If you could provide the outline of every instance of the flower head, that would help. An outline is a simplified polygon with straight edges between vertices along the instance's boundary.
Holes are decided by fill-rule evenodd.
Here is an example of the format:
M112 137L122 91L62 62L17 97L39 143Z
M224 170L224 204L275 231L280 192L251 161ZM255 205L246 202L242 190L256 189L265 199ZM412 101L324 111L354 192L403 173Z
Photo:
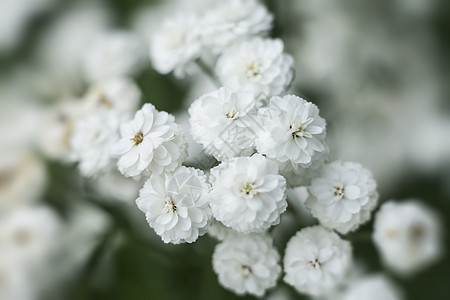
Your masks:
M181 164L182 160L186 154L186 149L181 130L178 124L174 122L174 117L166 112L160 112L151 104L146 103L135 115L134 119L121 125L121 139L111 148L111 154L119 157L118 164L119 171L126 176L130 177L140 175L142 172L147 171L157 174L161 174L165 171L172 171Z
M343 234L356 229L362 224L369 220L371 212L376 206L378 198L378 194L376 188L376 183L370 171L358 163L353 162L335 161L331 163L323 166L318 177L314 178L311 182L309 189L311 196L305 204L324 226L338 231Z
M258 152L264 154L269 158L273 158L283 163L286 162L290 163L291 168L304 167L309 167L312 161L321 157L321 153L326 152L327 148L324 145L326 130L325 128L326 124L324 119L320 117L318 108L313 104L299 97L292 95L281 97L274 97L270 99L269 106L261 108L258 112L261 124L260 130L257 138L255 142Z
M343 280L351 265L352 259L350 243L342 239L335 233L327 230L320 226L314 226L305 228L296 233L290 240L287 245L284 260L284 269L286 273L284 280L289 284L296 288L299 292L309 294L314 296L323 295L335 288Z
M245 156L253 153L253 142L255 136L251 126L256 122L256 107L258 103L251 93L240 92L233 92L223 87L218 90L201 97L194 102L189 109L191 130L192 135L195 141L202 144L207 154L213 155L216 159L221 160L238 156Z
M269 236L262 234L253 234L249 235L239 235L227 238L222 242L216 246L213 256L213 266L214 270L218 275L221 285L230 290L240 295L249 294L257 296L263 296L266 290L275 286L281 270L279 263L279 255L272 245L272 241Z
M225 225L239 232L247 233L254 232L263 231L271 226L279 223L280 216L286 209L285 180L282 176L278 175L277 165L259 154L256 154L250 157L240 157L227 160L211 170L210 179L212 184L211 205L214 217Z
M219 59L216 66L216 71L223 85L228 88L238 91L244 91L251 92L256 98L261 99L280 94L286 91L293 78L293 60L291 56L283 52L284 47L281 40L254 38L237 44L225 50Z
M166 243L170 242L176 244L184 242L192 243L200 236L206 233L211 216L211 212L209 204L209 197L210 187L207 183L205 174L199 170L182 166L172 174L156 175L152 175L145 184L139 193L139 197L136 201L138 208L146 214L146 218L149 224L162 239Z
M373 238L375 244L378 249L385 264L394 271L401 274L407 274L416 272L438 259L442 251L441 230L439 220L433 211L423 204L415 200L410 200L400 203L391 201L384 203L375 218Z

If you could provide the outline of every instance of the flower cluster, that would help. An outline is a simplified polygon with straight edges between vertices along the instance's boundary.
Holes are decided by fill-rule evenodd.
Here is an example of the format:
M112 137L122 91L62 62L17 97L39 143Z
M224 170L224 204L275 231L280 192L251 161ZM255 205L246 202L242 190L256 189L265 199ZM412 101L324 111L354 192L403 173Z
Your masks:
M269 37L273 17L259 1L232 0L219 3L203 11L181 13L164 21L151 40L150 57L156 70L163 74L173 73L179 77L201 69L217 83L217 87L192 100L183 125L177 123L174 116L147 102L136 112L141 93L131 80L123 76L132 71L133 60L122 66L112 66L113 79L91 71L89 79L98 80L84 97L82 116L72 127L69 135L73 159L77 160L82 176L93 177L114 172L113 165L125 177L144 182L135 203L144 214L149 225L165 243L193 243L207 232L220 241L213 254L212 263L220 284L239 295L250 294L260 297L275 286L282 271L278 250L273 246L273 237L284 228L283 220L310 218L307 223L314 226L301 228L287 243L283 260L285 282L301 293L313 296L327 296L346 282L353 265L351 244L336 233L349 234L368 221L378 202L377 184L371 171L356 162L338 160L329 163L326 122L315 104L288 91L294 75L292 57L284 51L283 41ZM437 250L424 247L438 239L431 234L437 226L430 217L415 207L401 208L386 204L376 217L374 239L385 261L395 269L413 268L411 261L421 264L429 261L436 256ZM204 151L198 157L188 156L188 139ZM390 294L383 282L363 283L364 291L380 285ZM358 287L349 290L345 299L352 299L361 293ZM125 47L118 41L117 51L131 51L132 45ZM294 205L294 210L289 212L287 194ZM96 63L106 63L109 57L104 57ZM269 229L280 224L276 231Z

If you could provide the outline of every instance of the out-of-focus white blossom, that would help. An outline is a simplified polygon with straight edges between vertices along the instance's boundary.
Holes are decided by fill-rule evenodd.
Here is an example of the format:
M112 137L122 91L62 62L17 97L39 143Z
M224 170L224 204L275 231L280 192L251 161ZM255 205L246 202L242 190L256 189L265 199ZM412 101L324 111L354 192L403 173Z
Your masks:
M42 196L47 180L47 175L43 161L35 154L28 150L23 150L0 148L0 213L5 213L12 209L35 202Z
M85 79L89 82L93 82L114 77L127 76L133 76L139 72L145 64L145 48L140 39L132 33L124 32L109 32L95 39L90 46L85 49L85 53L82 62L82 69Z
M94 178L92 178L90 182L90 186L100 194L102 198L108 201L110 200L129 203L133 203L136 198L138 197L139 191L142 186L141 181L136 180L133 178L129 178L125 177L117 170L112 170L104 174L100 174Z
M40 127L39 140L39 147L43 154L49 158L65 162L72 161L70 141L72 137L75 124L79 119L86 115L85 105L79 100L66 100L57 103L55 106L50 107Z
M242 157L230 159L223 162L218 166L212 169L210 175L210 181L212 185L211 206L214 217L225 225L239 232L246 233L263 231L271 226L279 223L280 216L286 209L287 205L285 192L286 184L285 179L278 174L278 169L275 163L258 154L248 157Z
M289 284L296 288L299 292L315 296L324 295L333 289L344 280L352 262L351 246L349 242L341 239L337 234L319 226L312 227L307 227L297 232L290 240L287 245L284 260L284 270L286 273L284 280Z
M205 11L205 14L201 20L201 30L202 40L207 49L215 53L219 53L237 41L247 39L255 36L267 34L272 26L273 16L270 14L265 6L261 4L259 0L230 0L228 1L219 1L215 7Z
M166 112L160 112L151 104L148 103L143 105L142 109L136 112L134 119L121 125L120 129L121 135L121 140L114 144L111 150L111 155L119 157L118 164L119 171L126 176L131 177L139 175L146 170L156 175L161 174L165 171L171 172L180 165L186 154L186 146L184 142L182 132L178 124L174 122L174 117Z
M235 92L221 87L220 89L202 96L193 103L189 109L191 130L191 133L195 141L202 144L207 154L212 155L220 161L237 156L246 156L253 154L253 143L255 138L255 134L252 128L256 122L256 108L258 103L251 93L239 92Z
M167 173L163 175L152 175L145 184L139 193L139 197L136 201L138 208L145 213L148 223L162 239L166 243L171 243L178 244L184 242L191 243L197 240L198 237L206 233L211 215L211 210L209 205L210 195L210 186L206 181L206 175L200 170L193 168L187 168L183 166L178 169L173 174Z
M338 160L323 166L318 177L313 179L309 188L311 196L306 203L306 207L309 208L314 216L319 219L320 223L327 228L334 229L343 234L355 230L362 224L369 220L371 212L376 206L378 198L378 194L376 188L376 183L371 172L358 163L341 161Z
M252 234L248 235L242 235L228 238L216 246L213 256L213 266L214 270L218 275L219 283L223 286L239 295L250 294L260 297L264 295L267 289L274 287L281 272L281 268L279 264L279 254L272 245L272 241L269 236L262 234Z
M199 34L200 26L197 14L186 13L180 14L168 19L164 22L159 30L154 33L150 43L150 55L154 68L159 72L165 74L174 71L175 75L179 76L183 76L187 70L198 57L199 59L201 52L201 46Z
M78 162L79 169L82 175L87 177L91 177L103 172L109 171L113 165L110 155L110 147L119 140L119 128L121 117L113 111L100 111L80 120L75 124L72 137L70 142L74 160Z
M313 104L297 96L291 95L281 97L271 97L269 106L259 109L258 114L260 121L260 127L257 128L258 137L255 142L258 152L286 164L283 169L288 170L294 170L300 167L307 167L311 165L312 161L321 158L326 149L324 142L326 134L326 124L324 119L319 116L319 109Z
M0 256L0 299L11 300L36 300L37 298L34 284L36 283L30 277L25 268L21 267L18 267L16 261L12 261L10 257L2 253Z
M350 284L342 295L337 298L340 300L376 300L380 299L387 300L401 300L403 299L402 295L398 289L391 280L387 277L381 274L366 276L358 279Z
M138 108L142 94L140 88L131 79L124 77L119 77L115 78L112 78L101 81L93 85L88 91L84 98L87 111L106 110L110 110L114 111L118 114L128 117L132 115Z
M409 200L404 202L395 202L391 201L384 203L376 215L374 225L373 240L386 266L398 273L406 275L419 271L438 259L442 251L441 230L439 219L434 212L417 200Z
M230 228L225 226L220 222L212 218L210 227L209 228L207 234L220 241L222 241L230 237L241 234Z
M283 52L284 48L283 42L278 39L272 39L254 38L249 40L244 41L226 49L218 60L216 67L216 72L220 80L225 87L238 91L245 91L253 93L256 98L261 99L281 94L285 92L293 79L293 60L291 56Z

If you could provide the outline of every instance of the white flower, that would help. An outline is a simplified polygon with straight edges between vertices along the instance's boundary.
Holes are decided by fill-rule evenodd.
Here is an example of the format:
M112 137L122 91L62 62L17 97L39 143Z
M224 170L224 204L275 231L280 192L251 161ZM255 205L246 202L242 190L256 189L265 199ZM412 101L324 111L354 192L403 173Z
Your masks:
M374 226L373 240L380 253L385 264L394 271L401 274L409 274L419 271L438 259L442 251L441 230L439 219L427 206L415 200L409 200L401 203L398 203L390 201L383 204L376 216Z
M104 80L97 83L90 88L85 97L85 101L88 111L95 111L99 109L108 110L112 110L121 115L129 116L137 110L142 94L139 88L131 79L124 77L117 77Z
M287 205L285 191L285 187L286 183L284 178L278 174L277 165L259 154L256 154L251 157L244 157L234 158L223 162L218 166L211 169L210 180L212 184L211 205L214 217L225 225L239 232L246 233L262 231L270 227L279 223L280 216L286 209Z
M152 37L150 45L150 55L154 68L159 72L165 74L174 71L176 76L183 76L186 71L185 69L191 65L200 55L201 45L199 37L199 17L193 14L185 13L187 14L179 14L166 20L161 27Z
M320 226L314 226L305 228L299 231L290 240L287 245L284 260L284 269L286 273L284 280L289 284L296 288L299 292L316 296L325 294L330 291L343 281L351 265L352 260L351 247L349 242L341 239L336 233L327 230Z
M309 208L314 216L319 219L320 223L327 228L334 229L343 234L355 230L362 224L366 222L370 219L371 212L376 206L378 199L378 194L376 188L376 183L371 172L358 163L338 160L323 166L318 177L313 179L309 188L311 196L306 203L307 208Z
M328 151L324 144L326 132L326 124L324 119L319 116L319 111L317 106L299 97L292 95L281 97L271 97L269 106L259 109L258 114L261 122L258 133L258 137L255 142L258 152L286 164L288 167L291 163L291 169L302 167L309 167L313 160L318 160L323 152Z
M112 166L112 161L110 155L110 147L119 140L119 133L120 117L112 111L100 111L78 121L75 125L70 143L75 160L79 163L79 168L82 175L88 177L94 176L100 173L110 170Z
M256 107L257 103L251 93L240 92L234 92L224 88L220 89L205 95L196 100L191 106L189 110L190 117L191 133L195 141L202 144L207 154L212 155L220 161L237 156L247 156L253 154L253 143L255 135L251 128L256 121Z
M392 282L389 278L381 274L377 274L363 277L350 284L350 285L339 299L340 300L376 300L380 299L387 300L399 300L403 299L402 295L397 288Z
M276 39L269 39L255 38L235 45L225 50L223 54L218 60L216 67L216 72L223 85L228 88L238 91L247 91L252 93L258 98L264 98L281 94L286 91L293 78L293 60L291 56L283 52L283 41Z
M142 43L138 37L131 33L125 32L111 32L105 34L94 40L91 46L87 46L82 63L82 69L84 76L88 82L93 82L113 77L126 76L132 76L139 72L142 68L145 56L144 48Z
M113 171L103 174L89 181L88 183L91 188L97 192L98 192L102 199L109 201L115 201L129 203L134 203L134 201L138 196L139 191L142 186L142 182L131 178L124 177L118 170L113 170Z
M20 266L32 267L45 265L60 246L59 242L62 236L61 229L62 225L61 221L54 211L47 207L43 206L32 207L32 206L17 210L3 217L0 221L0 251L2 255L7 255Z
M180 165L186 153L186 148L179 125L174 121L174 117L166 112L160 112L151 104L146 103L135 115L134 119L121 125L120 129L121 135L121 140L112 147L111 152L112 156L120 156L118 163L119 171L126 176L130 177L139 175L145 171L157 174L161 174L165 171L172 171Z
M204 44L215 53L220 53L227 47L239 40L242 40L254 36L265 34L271 29L272 25L273 17L268 11L266 7L257 0L231 0L220 2L213 8L206 11L202 21L202 28L201 33Z
M212 213L209 205L210 187L206 180L206 175L200 170L193 168L188 168L183 166L176 170L174 174L154 175L151 176L140 191L139 197L136 201L138 208L146 214L146 218L149 224L162 239L166 243L170 242L176 244L184 242L192 243L200 236L206 233Z
M221 285L239 295L249 294L257 296L263 296L266 290L275 286L277 278L279 277L281 270L279 263L279 255L272 245L272 241L269 236L261 234L253 234L249 235L242 235L228 238L216 246L213 256L213 269L218 275L218 279Z

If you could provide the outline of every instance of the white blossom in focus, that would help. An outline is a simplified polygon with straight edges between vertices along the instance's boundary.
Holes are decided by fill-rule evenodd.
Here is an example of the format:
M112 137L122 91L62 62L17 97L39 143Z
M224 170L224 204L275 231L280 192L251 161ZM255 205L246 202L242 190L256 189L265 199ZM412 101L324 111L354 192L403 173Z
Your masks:
M145 61L145 49L141 40L135 35L130 32L114 32L106 33L96 39L86 49L81 65L84 77L89 82L93 82L114 77L127 76L132 76L140 72Z
M138 108L142 93L138 86L131 79L124 77L117 77L100 81L93 85L88 91L84 98L87 111L95 111L99 109L106 110L111 110L117 113L128 117L134 113Z
M250 294L260 297L264 295L266 290L275 286L278 278L281 272L281 268L279 264L279 254L272 245L272 241L269 236L262 234L252 234L248 235L242 235L228 238L216 246L213 256L213 269L218 275L219 284L239 295Z
M285 179L278 174L278 169L275 163L258 154L248 157L240 157L227 160L211 170L210 179L213 188L211 196L211 206L214 217L225 225L239 232L246 233L263 231L271 226L279 223L281 214L286 210L287 205L285 192L286 184Z
M327 228L334 229L343 234L356 230L362 224L369 220L372 211L376 206L378 199L377 185L371 172L358 163L338 160L323 166L320 171L320 175L312 180L309 189L311 196L306 203L306 207L309 208L314 216L319 219L320 223Z
M401 300L403 299L402 295L398 289L389 278L381 274L377 274L363 277L351 283L344 293L339 297L339 300L376 300L380 299L387 300Z
M182 166L172 174L156 175L151 176L140 191L139 196L136 202L139 209L145 213L148 223L162 239L166 243L171 243L178 244L184 242L192 243L200 236L206 233L212 215L211 210L209 205L210 187L206 180L206 175L200 170L193 168L189 168Z
M266 7L257 0L231 0L218 2L216 6L206 11L201 21L202 28L201 32L203 43L215 53L219 53L237 41L260 35L265 35L271 30L272 26L273 17L269 12Z
M285 92L293 79L293 60L291 56L283 52L284 48L283 41L276 39L253 38L237 44L225 50L217 62L216 68L216 72L220 80L225 87L238 91L244 91L253 93L256 98L261 99L281 94Z
M344 280L351 266L352 260L352 251L350 243L342 239L335 233L326 229L321 226L315 226L311 227L307 227L297 232L290 240L287 245L284 260L284 270L286 273L284 280L289 284L296 288L299 292L315 296L324 295L328 293Z
M297 96L292 95L288 95L283 97L272 97L268 106L259 109L258 114L260 121L260 127L258 127L258 137L255 142L258 152L285 164L284 170L294 170L300 167L309 167L313 160L317 160L321 158L323 153L327 153L327 147L325 146L326 126L325 120L319 116L319 110L317 106Z
M121 119L118 115L113 112L103 111L99 111L80 120L75 124L72 137L70 142L74 159L78 162L78 166L82 175L87 177L91 177L110 170L113 166L110 154L110 147L119 140L119 127Z
M207 154L212 155L220 161L237 156L247 156L253 154L253 143L255 135L251 128L256 121L256 110L257 102L251 93L239 92L231 91L225 88L220 89L202 96L193 103L189 109L190 119L191 133L195 141L202 144Z
M159 73L166 74L174 71L175 75L182 77L187 72L186 68L189 68L196 59L200 57L201 46L199 34L199 24L198 15L187 13L185 14L180 14L168 19L162 24L160 29L155 32L151 39L150 46L150 57L154 67Z
M438 216L426 206L420 202L415 200L410 200L398 203L391 201L384 203L376 215L374 225L373 240L385 264L394 271L401 274L410 274L421 270L438 259L441 254L442 249L441 232L441 227Z
M119 171L127 177L131 177L139 175L144 171L148 171L154 174L160 174L173 171L179 166L186 155L186 146L184 142L182 132L178 124L174 122L174 117L166 112L160 112L151 104L148 103L143 105L142 109L136 112L134 119L121 125L120 129L121 135L121 139L111 148L111 155L119 157L118 164Z

